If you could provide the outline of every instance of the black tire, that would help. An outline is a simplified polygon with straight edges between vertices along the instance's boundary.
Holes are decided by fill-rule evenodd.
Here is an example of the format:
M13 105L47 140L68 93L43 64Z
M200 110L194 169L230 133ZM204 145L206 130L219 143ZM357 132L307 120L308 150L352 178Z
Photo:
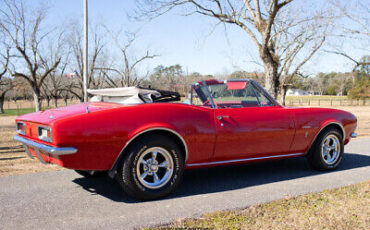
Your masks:
M308 153L307 157L311 167L317 170L324 171L328 171L336 169L341 162L343 157L344 147L342 134L335 128L327 128L320 133L315 141L311 147L310 151ZM339 141L337 144L339 149L338 149L336 157L333 157L333 162L328 163L328 157L330 160L330 156L332 156L335 154L332 154L326 157L323 153L323 147L325 140L332 139Z
M84 170L76 170L74 171L81 175L87 178L91 178L102 177L107 176L108 172L109 171L100 171Z
M118 169L117 179L123 190L129 195L140 200L152 200L161 198L167 196L175 190L181 181L184 169L184 156L178 145L169 137L162 135L151 135L141 138L133 144L125 151L124 156ZM168 158L171 157L172 175L167 177L168 182L164 181L160 188L149 188L141 181L144 179L139 179L137 169L145 166L139 164L139 159L144 159L144 154L150 154L150 150L154 148L160 148L166 150ZM149 180L151 176L154 181L154 174L149 176ZM163 169L166 171L163 174L167 173L168 169ZM157 164L159 166L159 158ZM158 166L156 170L160 170ZM158 175L161 172L157 171ZM151 167L147 167L147 169Z

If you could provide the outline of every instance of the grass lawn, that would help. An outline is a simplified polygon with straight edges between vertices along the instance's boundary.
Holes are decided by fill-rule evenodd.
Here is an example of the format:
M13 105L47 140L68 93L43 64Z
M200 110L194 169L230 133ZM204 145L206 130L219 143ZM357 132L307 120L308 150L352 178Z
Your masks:
M331 100L329 99L338 100L344 100L348 99L347 96L341 96L325 95L316 95L310 96L304 95L306 96L286 96L286 99L295 99L299 100L300 99L304 99L309 100L307 99L316 100Z
M370 229L370 180L359 184L331 190L327 190L317 193L312 193L296 197L290 197L268 203L252 206L242 210L225 211L206 214L199 218L187 219L181 219L176 222L166 226L160 226L153 229L199 229L203 228L216 229Z
M4 109L4 112L6 113L0 114L0 116L17 116L29 113L35 112L35 109L33 108L23 108L19 109ZM43 110L47 109L49 108L43 108Z

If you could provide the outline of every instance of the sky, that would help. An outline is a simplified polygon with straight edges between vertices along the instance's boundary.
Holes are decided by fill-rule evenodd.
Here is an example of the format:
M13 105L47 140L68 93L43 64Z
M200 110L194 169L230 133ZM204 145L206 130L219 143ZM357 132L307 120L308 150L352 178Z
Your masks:
M160 64L166 66L177 64L181 64L186 72L198 72L202 74L227 74L236 70L255 71L263 71L262 67L255 62L259 61L257 50L248 35L242 30L234 26L218 26L213 30L215 20L199 15L181 16L176 12L171 12L146 23L130 21L125 15L133 13L136 5L134 0L88 0L89 6L89 21L99 24L103 24L114 31L138 31L138 37L134 44L133 56L139 56L148 49L160 56L147 62L141 66L142 72L152 69ZM49 12L46 23L54 25L62 25L67 21L77 21L83 24L83 0L48 0ZM353 64L343 57L321 51L317 53L313 59L302 68L306 74L313 74L320 72L344 72L352 70ZM349 54L357 59L366 54L366 52L355 46L346 45L345 49ZM45 4L45 0L32 0L28 1L31 5Z

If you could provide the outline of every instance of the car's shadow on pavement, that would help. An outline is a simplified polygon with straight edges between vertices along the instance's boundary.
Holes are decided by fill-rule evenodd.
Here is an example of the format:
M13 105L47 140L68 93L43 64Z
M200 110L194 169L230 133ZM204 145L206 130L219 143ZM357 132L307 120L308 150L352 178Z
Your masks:
M313 170L309 167L307 160L303 157L298 157L289 159L267 162L250 164L199 169L185 171L183 180L175 193L164 199L170 199L201 194L205 194L233 190L253 186L266 184L305 177L332 172L321 172ZM94 195L100 195L117 202L136 203L137 201L124 194L120 186L109 178L88 178L80 177L72 180L77 184ZM346 153L342 163L334 172L369 166L370 164L370 156L363 155L352 153Z

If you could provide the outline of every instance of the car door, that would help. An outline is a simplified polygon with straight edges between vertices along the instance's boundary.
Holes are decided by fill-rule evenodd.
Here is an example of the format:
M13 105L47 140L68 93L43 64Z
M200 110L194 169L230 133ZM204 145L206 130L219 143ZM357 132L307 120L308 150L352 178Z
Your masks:
M250 84L246 86L247 97L240 102L241 106L219 107L215 108L215 113L216 140L214 153L212 161L219 161L260 157L268 157L268 156L285 154L289 153L290 147L295 134L293 115L291 111L273 103L257 88Z

